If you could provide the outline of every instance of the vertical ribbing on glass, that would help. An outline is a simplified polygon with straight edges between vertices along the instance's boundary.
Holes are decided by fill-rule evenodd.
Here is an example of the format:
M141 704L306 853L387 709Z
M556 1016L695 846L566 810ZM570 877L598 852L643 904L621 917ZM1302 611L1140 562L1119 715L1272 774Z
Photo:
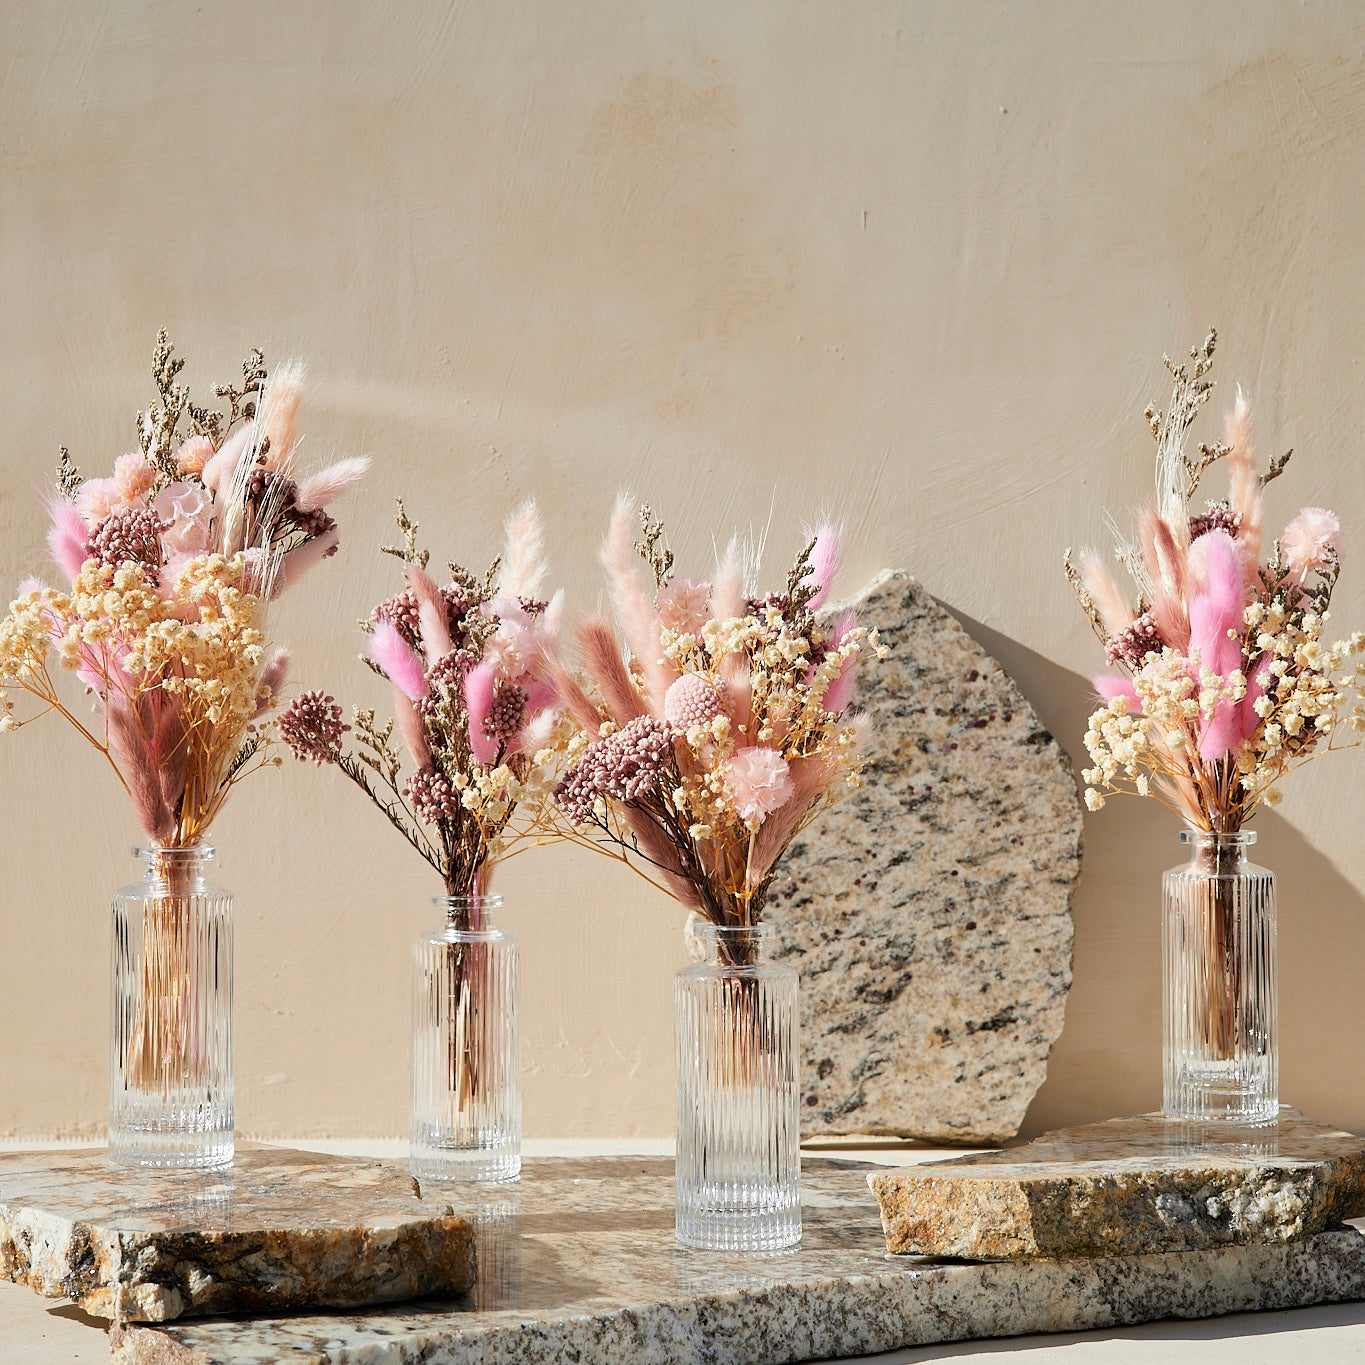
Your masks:
M770 933L766 928L726 930L703 924L692 931L709 960L682 969L675 982L675 1022L677 1118L675 1207L677 1241L686 1246L713 1250L770 1251L798 1245L801 1237L798 1078L798 979L794 971L763 961Z
M1247 862L1246 848L1255 840L1255 833L1214 834L1186 831L1180 838L1192 848L1190 864L1169 870L1163 877L1164 1112L1174 1119L1252 1124L1273 1122L1278 1116L1278 1066L1275 879L1273 873Z
M233 984L232 895L204 883L203 869L213 849L138 849L147 862L147 881L119 892L113 900L109 1145L111 1156L121 1163L160 1167L210 1168L232 1163L234 1148L232 1006Z
M482 896L472 914L451 905L475 898L438 898L436 904L449 910L445 928L419 937L415 945L411 1056L410 1167L419 1180L496 1181L516 1179L521 1166L520 985L516 940L486 923L487 912L500 908L501 896Z

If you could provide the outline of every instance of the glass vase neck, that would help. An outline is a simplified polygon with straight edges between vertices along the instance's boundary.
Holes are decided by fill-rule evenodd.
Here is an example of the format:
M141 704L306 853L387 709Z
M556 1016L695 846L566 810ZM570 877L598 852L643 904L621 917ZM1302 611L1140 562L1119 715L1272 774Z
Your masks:
M1240 848L1244 849L1257 842L1257 834L1254 830L1217 831L1197 829L1188 829L1181 831L1179 838L1181 843L1190 846L1202 848Z
M687 933L697 947L703 962L713 964L751 964L767 958L776 941L776 931L772 925L763 923L743 926L719 925L697 917L689 922Z
M1252 830L1240 830L1225 832L1186 829L1180 833L1180 842L1189 849L1191 867L1205 871L1228 872L1239 870L1249 864L1248 851L1258 837Z
M146 880L156 883L182 884L202 878L207 864L216 857L216 848L203 844L174 847L140 846L133 848L134 856L143 859Z
M502 909L503 897L501 893L484 893L480 894L432 897L432 904L444 914L447 927L464 931L475 931L490 927L491 916Z

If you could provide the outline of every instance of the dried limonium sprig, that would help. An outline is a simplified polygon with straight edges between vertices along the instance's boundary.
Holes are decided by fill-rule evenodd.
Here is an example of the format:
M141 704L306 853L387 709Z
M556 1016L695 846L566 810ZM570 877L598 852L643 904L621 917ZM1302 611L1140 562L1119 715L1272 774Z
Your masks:
M362 477L367 461L345 460L300 481L295 473L296 421L302 370L287 364L269 379L259 350L243 365L243 389L217 388L231 400L226 413L195 405L179 378L183 365L163 330L157 338L151 371L158 398L136 417L140 448L116 459L111 477L82 479L67 448L61 449L47 545L70 589L27 579L0 625L0 686L29 693L47 710L61 713L106 759L133 802L143 832L159 847L200 843L232 787L249 771L272 762L266 718L279 695L288 665L287 650L267 650L268 603L337 546L337 528L324 507ZM92 700L93 719L65 703L50 666L54 652L61 668L74 672ZM0 691L0 730L19 726L8 695Z
M1137 600L1124 593L1095 555L1064 558L1065 573L1117 673L1095 679L1104 703L1090 718L1086 742L1093 766L1083 773L1089 808L1099 810L1110 792L1133 792L1162 799L1196 829L1236 832L1261 802L1272 805L1280 798L1279 778L1317 752L1359 743L1365 717L1355 657L1365 651L1362 633L1328 645L1325 635L1330 600L1340 571L1337 516L1323 508L1304 507L1265 552L1263 488L1284 472L1292 451L1275 458L1261 474L1255 469L1248 403L1239 388L1224 441L1187 449L1187 433L1212 390L1211 369L1217 334L1211 329L1203 345L1192 349L1190 366L1165 361L1175 383L1166 413L1149 406L1145 414L1157 443L1157 502L1139 516L1137 543L1118 545L1117 557L1137 581ZM1208 469L1221 461L1229 470L1229 495L1197 509L1190 505Z
M632 540L633 506L624 498L617 503L602 556L625 651L605 620L590 619L579 632L586 686L561 673L560 692L579 729L577 759L556 793L576 838L624 859L691 909L721 926L746 926L758 922L779 860L797 834L844 788L860 780L859 723L849 710L855 677L863 657L886 654L875 632L858 625L852 610L821 617L837 564L839 538L833 527L821 526L798 558L782 592L763 595L745 583L739 546L733 542L710 581L674 576L661 525L647 506L640 514L641 539ZM653 576L653 589L641 578L639 560Z
M377 605L363 626L370 637L364 662L392 684L393 719L380 726L373 710L354 710L355 747L347 748L341 709L330 695L308 691L294 701L280 721L280 733L298 759L339 767L441 877L448 896L477 896L486 891L496 864L548 836L554 827L553 794L568 760L572 727L561 715L553 661L564 595L558 592L547 602L538 596L544 574L541 525L534 504L528 502L507 520L507 550L481 579L453 564L450 581L439 587L426 572L431 556L419 543L419 529L399 499L396 520L404 545L381 549L404 562L406 588Z

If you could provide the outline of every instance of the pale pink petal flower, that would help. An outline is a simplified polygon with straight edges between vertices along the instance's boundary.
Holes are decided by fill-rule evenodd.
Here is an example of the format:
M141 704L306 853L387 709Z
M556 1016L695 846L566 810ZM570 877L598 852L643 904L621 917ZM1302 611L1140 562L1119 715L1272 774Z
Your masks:
M76 494L75 507L91 529L106 518L111 510L122 501L117 482L111 478L92 478L84 481Z
M1286 566L1301 582L1311 571L1327 569L1337 559L1337 543L1341 528L1339 518L1328 509L1317 507L1305 507L1289 523L1281 537L1280 543Z
M736 812L744 821L761 821L784 805L793 794L794 786L786 760L775 750L762 746L753 746L737 750L727 764L731 797Z
M183 481L170 484L154 499L153 507L158 516L170 526L162 533L162 543L167 555L197 555L206 552L214 509L212 497L199 482Z
M682 633L698 633L710 616L711 584L703 580L677 577L669 580L657 593L657 605L662 622L667 628Z

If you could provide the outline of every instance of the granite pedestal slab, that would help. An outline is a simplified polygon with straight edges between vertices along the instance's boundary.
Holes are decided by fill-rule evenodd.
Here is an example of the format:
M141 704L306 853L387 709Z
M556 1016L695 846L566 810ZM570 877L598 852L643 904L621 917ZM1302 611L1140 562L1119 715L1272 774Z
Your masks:
M1348 1219L1365 1216L1365 1140L1285 1110L1277 1124L1261 1128L1181 1123L1155 1113L1055 1131L1019 1148L874 1173L868 1179L881 1207L886 1244L891 1252L984 1260L1116 1256L1298 1241Z
M480 1276L471 1297L360 1313L182 1322L156 1328L128 1324L114 1330L114 1359L121 1365L259 1365L284 1359L312 1365L531 1365L562 1361L588 1365L781 1365L953 1340L1104 1327L1174 1316L1190 1318L1365 1298L1365 1237L1353 1229L1328 1230L1291 1245L1221 1248L1200 1252L1083 1260L945 1264L886 1255L865 1164L807 1158L803 1168L804 1240L798 1251L757 1256L681 1251L673 1243L673 1162L658 1158L528 1159L520 1185L488 1190L473 1211L479 1226Z
M863 1133L915 1137L937 1144L994 1145L1013 1137L1044 1078L1050 1049L1061 1031L1070 981L1073 928L1069 902L1080 872L1082 813L1070 764L1011 678L921 586L904 574L887 574L856 602L863 623L877 626L892 654L860 672L856 701L869 717L866 781L801 834L778 871L766 915L780 936L779 954L801 975L802 1135Z
M455 1215L444 1194L420 1198L407 1171L391 1163L325 1156L264 1146L239 1145L233 1167L210 1171L149 1170L114 1165L102 1149L0 1154L0 1275L53 1297L67 1296L93 1316L155 1322L222 1311L271 1311L306 1306L358 1306L468 1289L474 1279L474 1229L469 1219Z

